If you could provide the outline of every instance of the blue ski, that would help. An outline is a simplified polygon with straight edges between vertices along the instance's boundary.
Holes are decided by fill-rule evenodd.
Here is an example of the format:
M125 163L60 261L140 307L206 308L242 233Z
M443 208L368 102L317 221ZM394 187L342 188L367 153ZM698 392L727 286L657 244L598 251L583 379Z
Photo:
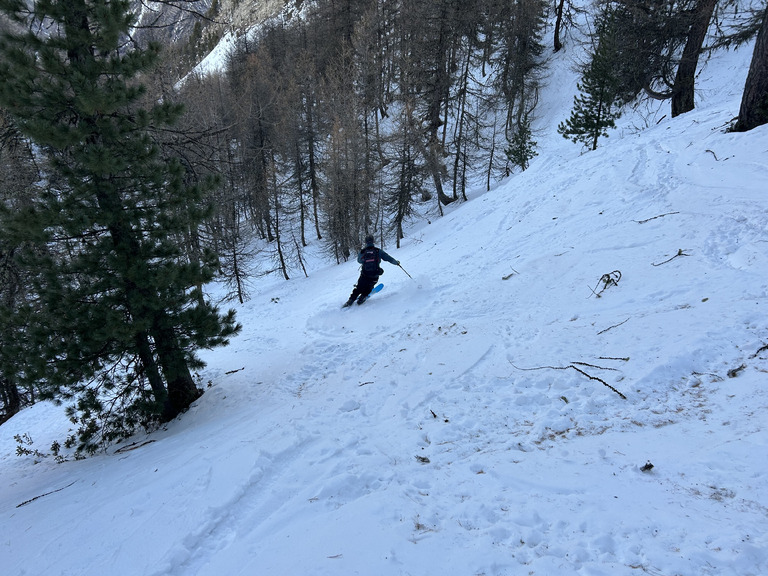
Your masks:
M358 299L358 305L363 303L373 295L378 292L382 290L384 286L381 282L374 287L370 293L366 298L362 300Z
M369 298L374 294L382 290L384 284L380 283L375 286L367 297L363 299L358 299L357 302L358 305L362 304ZM349 301L341 307L345 308L351 305L354 301Z

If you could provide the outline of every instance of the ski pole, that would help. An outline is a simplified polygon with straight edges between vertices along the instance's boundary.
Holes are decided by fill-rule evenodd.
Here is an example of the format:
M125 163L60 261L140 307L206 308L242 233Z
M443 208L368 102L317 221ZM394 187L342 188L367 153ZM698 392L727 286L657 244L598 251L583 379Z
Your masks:
M413 279L409 273L399 264L397 265L405 272L407 276L413 280Z

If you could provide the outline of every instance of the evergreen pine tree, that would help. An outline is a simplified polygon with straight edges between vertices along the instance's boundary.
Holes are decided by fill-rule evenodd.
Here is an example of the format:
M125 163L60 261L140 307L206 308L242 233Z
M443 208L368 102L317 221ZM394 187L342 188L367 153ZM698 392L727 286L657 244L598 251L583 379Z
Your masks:
M177 160L164 158L152 135L155 130L171 125L181 114L180 107L168 102L143 105L141 74L157 61L159 46L129 47L126 38L135 21L129 0L71 0L67 2L0 0L0 9L18 28L0 38L0 104L8 109L19 129L37 144L52 166L44 192L25 210L2 212L4 233L35 247L21 255L20 261L32 275L31 288L36 295L35 306L19 314L26 319L27 348L20 361L19 378L46 384L48 395L75 394L88 422L83 429L86 440L95 428L93 417L106 411L103 394L108 391L113 405L122 403L136 421L157 416L167 421L186 409L200 394L189 370L200 365L194 350L220 345L239 329L232 311L224 316L204 298L199 287L210 280L215 258L209 253L202 262L190 261L179 248L186 231L194 230L205 216L201 186L186 186L182 166Z
M514 166L519 167L523 172L528 168L530 160L538 154L535 150L537 142L532 139L530 120L527 115L522 120L521 126L511 137L508 143L508 146L505 151L508 161Z
M23 339L23 333L20 329L17 314L20 303L26 300L25 281L23 271L16 261L19 246L5 238L0 227L0 423L20 410L28 399L34 398L34 394L26 394L18 387L17 380L18 354L17 347ZM0 205L10 210L18 209L26 204L34 188L34 183L40 179L37 167L34 161L30 143L20 135L10 117L4 110L0 110Z
M574 97L574 105L569 118L558 126L558 133L575 142L580 142L592 150L596 150L599 137L607 137L609 128L615 127L615 121L620 115L620 107L623 103L620 96L619 82L615 69L618 42L615 21L611 12L612 8L607 8L599 22L596 39L597 45L589 63L584 70L581 81L576 85L580 94Z

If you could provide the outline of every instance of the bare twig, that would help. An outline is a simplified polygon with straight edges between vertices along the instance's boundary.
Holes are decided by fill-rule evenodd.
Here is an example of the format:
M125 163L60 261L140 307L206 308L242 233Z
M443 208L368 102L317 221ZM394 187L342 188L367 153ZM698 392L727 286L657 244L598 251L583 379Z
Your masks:
M502 280L507 280L509 279L516 274L518 274L520 273L513 268L512 269L512 273L509 274L502 277Z
M620 270L615 270L613 271L602 275L595 288L591 290L594 295L599 298L603 292L610 286L617 286L622 276ZM597 290L602 282L602 287L598 292Z
M729 378L733 378L737 376L740 372L746 369L746 364L741 364L741 365L735 368L728 370L727 374Z
M73 481L68 485L58 489L40 495L23 502L15 507L18 508L28 504L38 499L43 497L63 490L73 485L77 481Z
M766 351L768 351L768 344L767 344L765 345L764 345L755 352L756 353L749 358L755 358L763 352Z
M613 391L621 397L621 398L626 400L626 396L611 385L606 382L600 378L595 376L592 376L584 371L575 366L571 365L570 367L574 369L591 380L594 380L598 381Z
M530 371L547 369L562 370L573 369L590 379L601 383L617 394L623 399L627 399L625 395L599 377L593 376L589 374L574 364L592 367L605 370L615 370L615 369L596 366L580 362L573 362L567 366L545 366L529 368L521 368L516 366L510 362L510 363L515 369L523 371Z
M679 214L679 213L680 212L676 211L675 212L671 212L662 214L649 218L643 220L635 221L636 222L640 224L646 223L652 220L670 215Z
M683 249L679 249L677 253L675 255L668 259L662 262L658 263L652 263L652 266L660 266L669 262L680 256L690 256L690 254L686 253Z
M626 323L631 318L628 318L622 322L619 323L602 330L597 333L599 335L604 333L612 329L620 326Z
M152 443L156 441L153 439L140 443L133 443L115 450L115 453L123 453L129 451L131 451Z
M572 364L604 370L614 371L618 370L614 368L604 367L596 365L583 362L575 361Z

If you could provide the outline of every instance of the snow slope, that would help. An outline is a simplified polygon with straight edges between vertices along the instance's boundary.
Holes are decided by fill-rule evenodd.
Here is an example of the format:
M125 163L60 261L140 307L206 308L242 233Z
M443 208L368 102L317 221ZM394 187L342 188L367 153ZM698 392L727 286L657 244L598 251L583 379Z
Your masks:
M363 306L340 310L358 273L355 263L319 268L306 279L262 283L238 313L245 330L227 348L206 353L208 390L190 411L160 431L86 460L56 464L49 458L16 457L14 435L28 433L41 451L68 431L60 409L45 403L25 410L0 428L0 564L3 576L380 575L759 575L768 573L768 498L766 410L768 406L768 125L742 135L722 130L736 113L751 51L722 55L705 67L697 110L673 120L665 117L638 134L634 115L596 151L585 154L555 134L556 113L539 130L540 153L526 172L450 211L445 217L413 230L401 250L390 250L414 278L385 263L384 290Z

